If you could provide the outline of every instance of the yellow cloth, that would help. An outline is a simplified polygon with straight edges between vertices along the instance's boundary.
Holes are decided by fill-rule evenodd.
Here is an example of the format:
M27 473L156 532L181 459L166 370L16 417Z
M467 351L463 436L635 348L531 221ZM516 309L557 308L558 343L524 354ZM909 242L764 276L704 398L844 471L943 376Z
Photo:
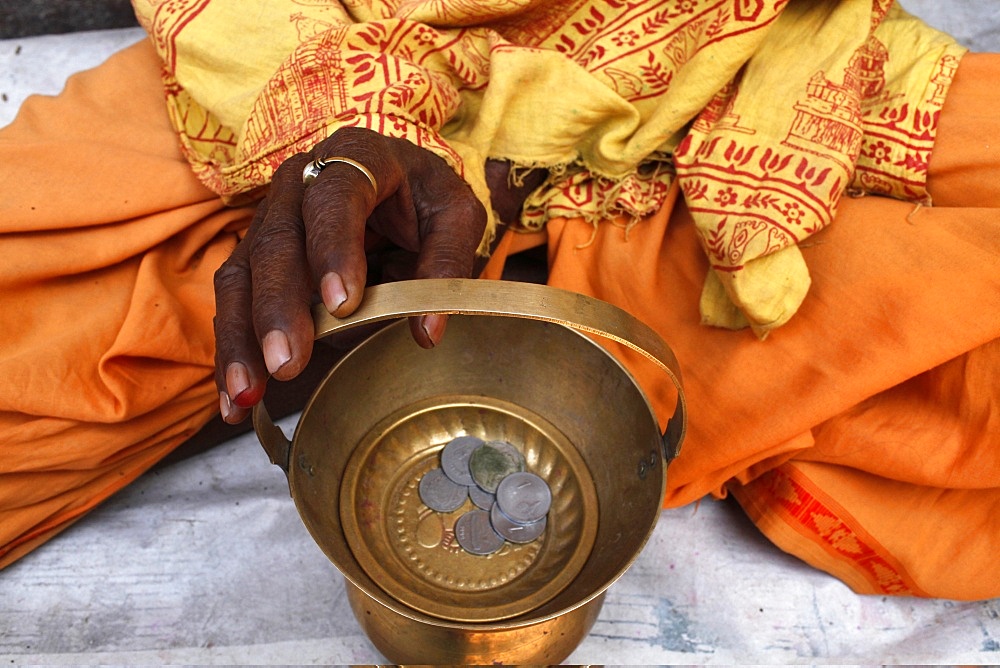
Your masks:
M631 223L659 209L673 180L678 177L713 266L700 301L704 322L727 327L753 326L760 336L791 318L808 290L809 276L796 244L829 223L846 187L927 202L924 180L939 107L963 49L884 0L764 2L760 0L677 0L604 6L580 0L501 0L486 3L438 0L301 1L293 0L135 0L136 11L164 61L170 115L198 176L212 190L235 202L266 186L277 166L293 153L307 150L341 126L362 126L409 140L442 156L487 204L484 164L487 157L510 159L521 167L544 166L551 170L549 181L529 198L522 224L536 230L555 216L581 216L593 223L618 215Z

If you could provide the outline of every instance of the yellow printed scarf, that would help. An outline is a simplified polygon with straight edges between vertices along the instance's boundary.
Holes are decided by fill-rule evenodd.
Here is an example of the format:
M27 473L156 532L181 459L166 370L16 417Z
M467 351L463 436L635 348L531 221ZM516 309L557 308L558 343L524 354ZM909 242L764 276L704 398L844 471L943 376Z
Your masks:
M594 223L611 218L630 225L659 208L672 181L678 178L712 264L700 305L705 323L729 327L752 326L761 336L793 315L810 284L797 244L831 221L839 198L851 189L930 203L924 182L938 111L963 49L884 0L637 0L341 0L134 0L137 15L163 57L169 112L196 173L208 186L230 201L256 196L287 156L307 150L341 126L360 126L412 141L444 158L490 209L483 167L487 158L506 159L521 167L547 167L551 177L527 200L521 225L536 230L553 216L581 216Z

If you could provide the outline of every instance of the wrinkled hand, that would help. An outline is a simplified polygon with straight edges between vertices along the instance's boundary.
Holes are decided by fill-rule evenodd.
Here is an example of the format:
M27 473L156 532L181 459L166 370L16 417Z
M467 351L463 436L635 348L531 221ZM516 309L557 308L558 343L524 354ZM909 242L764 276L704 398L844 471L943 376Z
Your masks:
M314 334L311 306L317 293L330 313L342 318L353 312L361 302L369 271L366 255L366 234L370 248L373 235L394 247L407 260L378 268L386 279L470 277L487 220L486 211L470 189L441 158L404 140L388 138L361 128L343 128L317 145L310 154L296 154L280 166L274 175L268 196L262 201L244 239L216 274L216 377L223 420L234 424L244 419L263 396L268 374L280 380L291 380L305 368L311 354ZM411 331L418 344L432 348L442 337L447 316L431 315L411 318ZM313 158L347 157L367 167L379 185L377 194L365 174L349 164L331 162L307 188L302 181L302 171Z

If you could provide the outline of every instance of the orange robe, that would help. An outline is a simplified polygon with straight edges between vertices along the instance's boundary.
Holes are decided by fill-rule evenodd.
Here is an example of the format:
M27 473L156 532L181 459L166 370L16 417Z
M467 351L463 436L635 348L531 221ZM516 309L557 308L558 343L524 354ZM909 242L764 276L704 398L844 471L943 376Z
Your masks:
M624 307L656 328L673 348L683 367L692 421L682 454L671 467L667 504L676 505L731 492L773 542L864 592L975 598L1000 596L994 558L1000 548L1000 383L1000 187L998 58L971 54L964 59L943 109L927 185L933 208L871 195L842 201L834 222L801 246L813 284L797 315L762 342L750 332L705 327L698 307L709 265L694 222L675 185L655 215L625 229L556 217L547 224L551 284L588 293ZM212 276L250 219L249 208L228 208L198 181L180 151L163 106L159 58L145 42L126 50L95 70L74 77L61 97L29 99L14 124L0 131L0 183L8 184L0 205L0 350L0 565L7 565L46 540L136 477L199 428L218 408L213 380ZM663 404L670 395L665 380L620 350L654 401ZM495 275L505 256L501 249L489 270Z
M215 345L210 322L214 311L213 273L235 246L237 229L246 228L251 211L228 208L193 177L164 111L160 62L146 42L118 54L99 68L72 77L60 97L29 97L13 123L0 130L0 258L0 379L0 566L30 551L141 474L195 432L217 411L218 395L210 378Z
M548 222L549 284L589 294L630 310L661 333L681 362L691 416L683 450L668 472L668 506L690 503L709 493L720 496L732 493L754 522L778 547L840 578L857 592L969 599L1000 597L1000 576L995 567L1000 547L1000 146L1000 117L994 111L1000 99L994 79L1000 72L1000 55L967 54L941 114L938 142L931 159L928 186L936 206L926 207L872 195L843 201L834 222L802 248L815 283L796 317L761 342L748 333L704 327L697 319L698 289L708 269L687 207L678 196L627 235L620 227L601 226L594 238L591 226L575 219ZM618 350L640 382L667 405L672 389L662 375L627 350Z

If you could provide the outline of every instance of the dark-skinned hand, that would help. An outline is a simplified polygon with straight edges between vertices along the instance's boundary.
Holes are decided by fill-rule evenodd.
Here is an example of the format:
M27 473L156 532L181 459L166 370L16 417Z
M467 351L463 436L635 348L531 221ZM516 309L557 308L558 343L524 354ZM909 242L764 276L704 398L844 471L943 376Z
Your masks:
M470 278L478 269L476 255L487 222L486 211L470 189L440 157L405 140L389 138L361 128L343 128L315 146L311 152L293 155L276 170L267 196L259 205L246 235L215 275L216 309L216 378L223 420L234 425L246 418L253 406L263 398L267 377L290 381L305 368L311 356L313 341L312 305L320 299L330 313L343 318L358 308L366 283L413 278ZM509 188L505 163L489 161L486 166L495 208L504 220L512 220L537 177L527 187ZM431 348L442 338L447 318L444 314L410 318L410 328L416 343ZM378 185L377 193L363 172L346 163L331 163L306 187L301 172L311 160L335 156L350 158L367 167Z

